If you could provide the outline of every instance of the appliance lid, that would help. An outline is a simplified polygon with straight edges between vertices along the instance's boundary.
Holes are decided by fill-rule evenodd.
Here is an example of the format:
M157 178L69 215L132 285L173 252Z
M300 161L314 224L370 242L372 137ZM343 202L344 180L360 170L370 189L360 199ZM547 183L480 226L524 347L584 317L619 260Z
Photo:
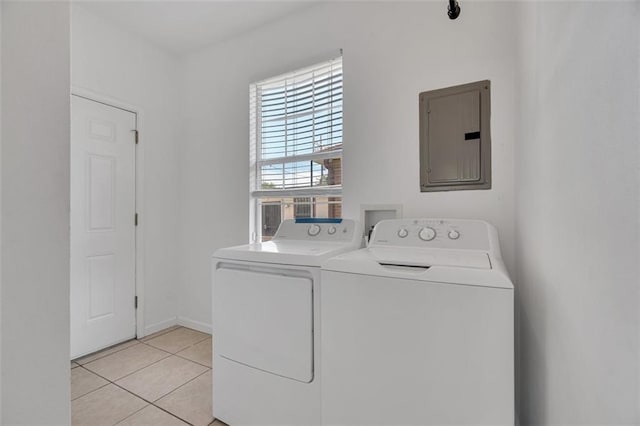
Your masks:
M421 267L425 268L437 266L484 269L490 269L492 268L488 253L480 251L458 250L451 250L420 248L384 247L372 247L368 249L372 258L376 260L379 264L386 265L417 267Z
M347 251L358 249L358 246L351 243L340 243L319 241L315 242L295 240L273 240L271 241L244 245L220 249L214 253L214 257L229 260L236 260L280 264L287 265L310 266L319 267L323 262L329 258Z
M377 247L371 247L349 252L332 257L322 264L322 271L410 280L418 282L427 282L474 286L508 289L513 289L513 285L499 259L494 259L486 252L467 250L423 249L395 247L391 248Z

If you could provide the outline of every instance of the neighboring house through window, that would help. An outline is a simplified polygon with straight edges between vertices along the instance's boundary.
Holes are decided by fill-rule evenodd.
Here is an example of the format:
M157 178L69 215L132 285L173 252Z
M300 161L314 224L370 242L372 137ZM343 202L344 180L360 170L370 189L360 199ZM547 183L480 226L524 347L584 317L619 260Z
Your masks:
M265 241L271 239L282 220L299 217L342 217L342 189L343 99L342 58L339 57L320 64L255 83L250 86L251 166L252 240Z

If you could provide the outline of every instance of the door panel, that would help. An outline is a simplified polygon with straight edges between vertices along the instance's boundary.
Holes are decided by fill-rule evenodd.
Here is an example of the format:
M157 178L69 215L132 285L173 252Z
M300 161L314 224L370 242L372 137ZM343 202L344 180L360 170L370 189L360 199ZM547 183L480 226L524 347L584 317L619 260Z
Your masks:
M88 272L89 308L90 306L88 318L89 321L97 320L114 314L115 272L115 257L112 253L105 255L86 257Z
M480 139L466 139L465 135L478 132L480 125L480 118L479 114L480 98L479 91L472 91L433 99L429 101L429 139L431 143L429 147L429 167L431 171L429 176L430 182L439 183L446 182L477 181L480 177Z
M310 382L313 377L313 283L311 277L298 277L223 268L215 271L215 290L216 334L216 350L220 356L274 374L304 382Z
M135 139L136 117L134 113L72 95L71 189L71 358L87 354L135 336L135 222Z
M86 198L88 218L88 231L100 231L113 230L113 219L115 207L114 202L114 193L116 176L115 171L116 159L113 157L105 156L87 155L87 179L88 183L87 187L88 191Z

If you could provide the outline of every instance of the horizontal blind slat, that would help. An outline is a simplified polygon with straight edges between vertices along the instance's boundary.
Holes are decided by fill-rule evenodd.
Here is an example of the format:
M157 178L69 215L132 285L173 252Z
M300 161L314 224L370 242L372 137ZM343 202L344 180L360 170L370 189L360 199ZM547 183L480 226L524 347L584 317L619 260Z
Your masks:
M319 71L316 73L298 74L300 75L278 78L273 80L268 83L258 83L261 94L267 96L280 94L288 88L296 86L298 87L302 87L313 82L314 79L317 82L323 82L331 80L337 80L342 79L342 68L335 67L334 69L330 70L328 69Z
M296 130L300 132L305 131L302 129L312 128L318 125L329 125L333 127L338 125L342 123L342 117L340 113L339 117L337 114L334 116L330 114L324 116L320 119L315 119L311 118L304 120L299 121L294 128ZM285 131L286 124L281 124L283 125L262 126L262 130L263 138L270 133L280 133Z
M341 108L342 102L342 96L336 97L338 98L319 99L314 102L289 108L288 107L283 110L271 111L263 111L261 115L262 119L261 121L267 121L282 120L288 118L294 118L298 116L303 116L319 110L327 110L331 108Z
M315 191L319 194L337 194L341 191L342 171L341 165L343 128L342 116L343 88L342 63L340 58L318 67L310 68L254 84L255 90L251 91L252 119L256 121L257 142L256 163L257 168L254 197L264 192L272 196L284 196L302 191Z
M308 154L302 154L294 156L287 156L279 157L275 158L263 159L258 160L258 166L264 165L275 164L282 164L316 160L341 159L342 157L342 149L335 149L337 150L329 151L319 152Z
M257 190L251 192L252 197L256 198L277 197L292 197L315 196L342 196L342 190L341 186L336 186L334 187L312 188L308 188L285 190Z
M300 86L284 87L281 91L265 93L261 90L261 95L263 102L269 103L271 102L278 101L286 97L288 98L305 97L308 93L310 97L312 93L323 93L338 90L342 84L342 78L330 77L321 82L312 80L307 84Z

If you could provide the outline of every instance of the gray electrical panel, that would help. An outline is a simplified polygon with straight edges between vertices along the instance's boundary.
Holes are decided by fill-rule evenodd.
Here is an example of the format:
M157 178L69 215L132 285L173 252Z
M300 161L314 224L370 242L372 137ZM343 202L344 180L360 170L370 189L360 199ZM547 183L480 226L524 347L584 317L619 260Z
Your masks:
M420 125L420 186L422 192L481 189L491 189L490 98L490 81L486 80L472 83L420 93L419 99Z

